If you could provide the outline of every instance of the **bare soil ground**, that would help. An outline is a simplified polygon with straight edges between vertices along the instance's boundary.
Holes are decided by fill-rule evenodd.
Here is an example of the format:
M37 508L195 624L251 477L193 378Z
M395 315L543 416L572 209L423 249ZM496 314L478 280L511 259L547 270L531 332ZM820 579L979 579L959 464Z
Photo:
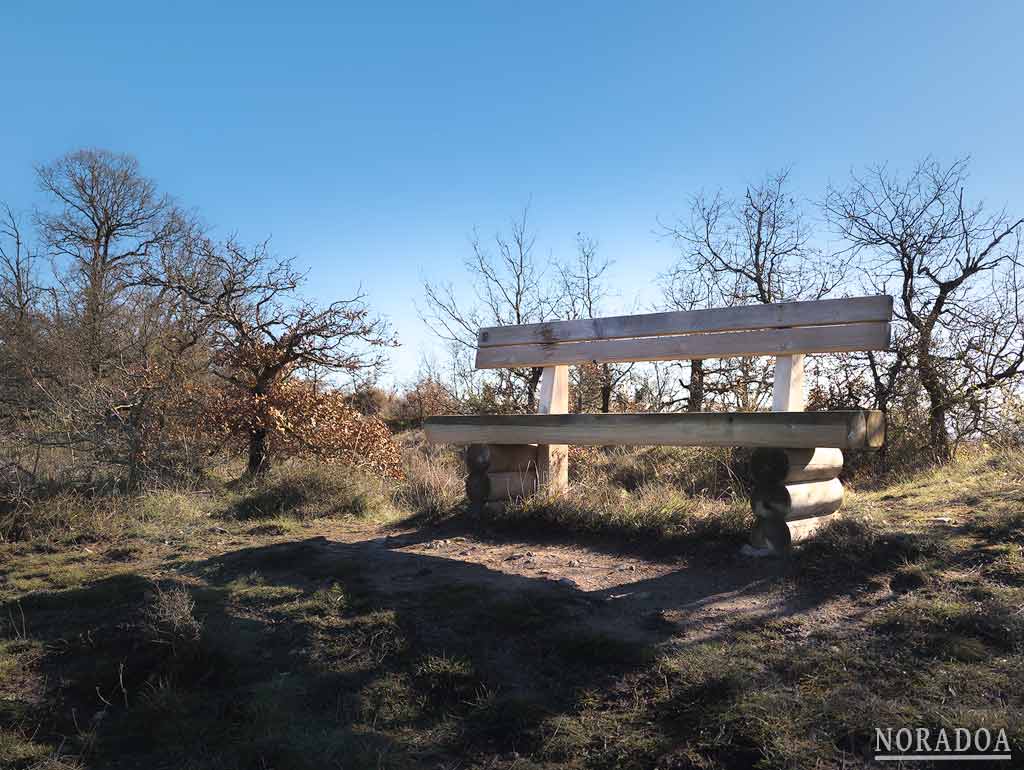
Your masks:
M416 593L468 585L484 587L496 592L551 592L567 598L578 607L574 617L593 628L629 638L658 639L651 626L667 624L690 640L713 638L732 628L796 614L836 620L857 612L857 607L880 600L886 592L864 594L855 603L846 596L818 597L812 586L802 588L783 580L789 565L777 559L757 560L726 551L686 556L666 554L662 544L641 542L624 545L592 538L589 543L567 538L525 538L457 527L399 530L391 527L354 531L344 528L329 531L317 545L320 559L351 558L355 548L375 589L390 596L406 596L416 602Z

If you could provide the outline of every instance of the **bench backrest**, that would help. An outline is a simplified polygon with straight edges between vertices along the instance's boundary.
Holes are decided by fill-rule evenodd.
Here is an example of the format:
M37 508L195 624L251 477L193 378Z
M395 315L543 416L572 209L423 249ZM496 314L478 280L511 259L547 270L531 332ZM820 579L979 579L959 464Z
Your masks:
M806 353L830 353L889 349L893 301L888 295L759 305L717 309L659 313L485 328L479 330L476 368L545 367L592 362L599 363L696 359L742 356L789 356Z

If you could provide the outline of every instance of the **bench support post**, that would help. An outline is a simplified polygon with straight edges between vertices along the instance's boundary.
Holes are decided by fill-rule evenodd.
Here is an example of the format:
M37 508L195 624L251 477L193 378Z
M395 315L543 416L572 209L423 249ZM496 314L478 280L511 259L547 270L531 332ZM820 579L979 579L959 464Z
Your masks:
M568 365L544 367L540 382L540 394L538 414L568 414ZM555 492L565 491L568 487L568 447L564 445L538 445L538 468L540 484Z
M795 354L788 356L780 356L776 358L773 392L773 411L804 411L805 406L804 397L804 354Z

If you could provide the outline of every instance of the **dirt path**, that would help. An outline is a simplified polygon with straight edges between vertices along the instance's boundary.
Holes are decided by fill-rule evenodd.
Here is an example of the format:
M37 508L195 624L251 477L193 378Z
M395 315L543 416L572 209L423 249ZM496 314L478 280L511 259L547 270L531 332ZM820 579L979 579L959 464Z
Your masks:
M643 548L510 537L432 527L399 531L373 527L348 528L341 526L331 529L320 544L325 558L354 555L370 568L366 571L376 590L393 597L401 595L412 601L427 592L474 586L497 592L553 593L584 608L589 624L623 637L664 637L666 631L694 642L725 635L774 620L792 621L786 633L803 636L849 621L884 599L887 592L823 597L814 587L786 580L786 564L777 560L756 560L730 553L688 558L645 555Z

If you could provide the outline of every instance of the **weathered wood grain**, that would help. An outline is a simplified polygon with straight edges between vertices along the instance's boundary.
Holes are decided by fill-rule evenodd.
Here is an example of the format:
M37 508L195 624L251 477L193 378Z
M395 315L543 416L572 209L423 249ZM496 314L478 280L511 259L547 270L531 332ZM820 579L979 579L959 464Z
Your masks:
M804 354L799 354L777 357L774 371L773 394L773 411L803 411L805 406L804 397Z
M843 454L839 448L806 448L800 449L758 448L752 453L750 461L750 473L757 485L767 485L827 480L838 477L843 467Z
M530 470L537 473L538 451L537 445L531 444L504 445L499 444L488 445L489 463L488 470L493 473L510 472L524 472Z
M455 416L436 417L426 420L424 427L427 440L436 443L492 443L501 444L540 443L576 445L649 445L804 448L823 446L856 449L877 449L884 442L884 422L879 411L857 411L646 414L521 415Z
M488 474L490 483L489 500L494 501L505 501L522 499L534 494L538 488L538 476L535 469L527 472L512 472L492 473Z
M470 444L465 451L465 456L467 471L471 473L476 472L482 472L486 473L491 463L492 451L490 446L485 444Z
M553 444L538 442L537 460L540 482L553 491L565 491L568 487L568 446L563 443ZM545 368L541 375L538 413L543 414L563 415L568 412L568 366L561 365Z
M783 303L690 311L670 312L483 328L478 333L478 347L526 344L542 344L728 331L891 321L893 298L885 295L842 299Z
M742 356L778 355L783 356L801 353L824 353L887 349L890 344L890 325L886 321L843 325L713 333L633 339L615 339L554 344L522 344L478 348L475 365L478 369L534 366L547 367L562 364L680 360Z
M774 520L792 521L832 514L841 507L844 496L844 489L838 477L830 480L783 485L756 487L751 494L751 508L758 517Z
M469 505L469 509L471 514L479 516L483 511L483 507L490 496L490 482L488 474L484 471L470 471L466 477L465 484L466 494Z
M822 526L827 523L836 519L840 514L835 513L831 514L803 519L787 522L787 526L789 530L791 542L798 542L806 539L811 536Z

